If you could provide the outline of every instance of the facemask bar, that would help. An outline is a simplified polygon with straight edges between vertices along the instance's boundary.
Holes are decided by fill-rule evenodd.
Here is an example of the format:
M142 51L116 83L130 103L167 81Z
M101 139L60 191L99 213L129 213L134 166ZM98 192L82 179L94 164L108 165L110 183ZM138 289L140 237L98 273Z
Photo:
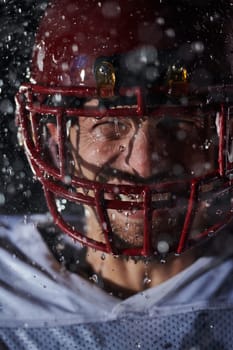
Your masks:
M116 110L74 109L46 106L34 101L34 94L41 96L56 94L68 96L76 95L80 97L96 97L97 89L77 88L47 88L35 85L28 84L21 87L20 91L16 98L17 106L17 121L19 129L23 136L24 145L34 171L44 187L47 202L50 210L60 228L76 240L83 244L108 253L121 254L133 256L148 256L157 253L152 249L151 238L151 226L153 207L152 196L153 192L165 190L176 187L179 181L154 185L137 186L118 185L120 192L128 194L133 193L142 195L143 201L137 205L144 213L144 243L142 248L133 248L115 251L111 243L112 228L108 220L107 208L129 210L135 203L131 201L109 200L104 199L104 193L113 191L113 184L104 184L74 177L71 181L73 186L89 188L95 192L95 197L90 197L77 193L70 193L63 185L63 180L66 175L65 156L65 146L66 132L63 117L64 113L70 117L79 115L90 117L116 116ZM218 181L219 177L225 177L224 184L228 191L232 193L232 179L229 180L233 165L227 157L227 148L226 120L230 120L229 109L225 110L222 103L219 114L219 147L218 160L219 168L214 173L187 181L187 186L189 193L188 204L183 227L178 244L174 251L178 254L182 253L190 243L189 232L195 210L196 201L200 186L205 183ZM84 236L66 223L56 209L55 195L60 195L72 201L96 207L102 226L106 243L99 242ZM40 114L52 114L56 117L58 141L59 169L51 166L40 158L41 150L37 119ZM137 98L137 106L117 108L117 112L122 117L126 116L139 117L146 115L143 95L139 88L133 90ZM226 219L199 234L198 239L208 236L209 232L215 232L226 223ZM179 115L184 107L176 106L173 111ZM231 209L226 216L230 219L232 215ZM163 106L160 110L165 110L172 107ZM129 94L129 89L124 91Z
M66 223L57 210L56 206L54 193L58 193L57 189L52 187L50 184L43 180L47 202L50 210L57 223L61 229L73 238L83 244L104 252L111 253L118 255L120 254L130 256L149 256L157 254L151 243L152 217L153 208L152 201L152 193L156 191L150 187L145 187L142 192L143 202L138 205L138 209L144 210L144 239L142 248L135 248L116 250L111 243L112 229L108 219L107 209L128 210L132 207L133 202L123 202L119 200L104 200L103 198L107 188L98 188L95 192L95 202L88 202L86 203L95 207L96 207L101 223L106 243L102 243L83 236L83 234L77 231ZM196 200L200 186L207 182L202 179L203 180L194 180L190 182L190 191L185 219L178 244L174 250L175 254L180 254L188 247L192 246L197 243L200 239L207 237L214 234L230 220L232 216L232 209L227 213L223 221L213 225L198 235L195 239L191 239L189 236L190 227L195 214L196 204ZM231 188L224 189L224 194L231 194L233 189L231 184ZM120 192L130 193L133 190L129 187L124 189L126 190L119 189ZM170 184L166 183L164 185L167 191ZM174 188L178 183L171 183L170 185ZM80 202L80 198L74 198L72 200ZM46 189L51 187L52 191ZM229 185L226 181L225 186Z

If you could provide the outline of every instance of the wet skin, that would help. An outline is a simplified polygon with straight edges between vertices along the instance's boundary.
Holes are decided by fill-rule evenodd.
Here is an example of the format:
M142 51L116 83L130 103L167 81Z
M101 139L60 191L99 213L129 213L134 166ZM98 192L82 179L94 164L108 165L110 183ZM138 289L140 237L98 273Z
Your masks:
M89 179L114 184L129 184L133 185L150 184L184 178L188 179L206 174L214 168L213 152L215 147L216 128L212 125L213 132L206 134L206 122L210 123L210 118L206 119L200 114L177 116L171 115L146 117L142 118L117 117L91 118L80 117L78 124L73 126L70 131L70 135L76 175ZM118 244L124 245L124 241L128 246L141 246L143 242L143 212L139 210L125 211L120 212L109 208L108 214L111 225ZM178 234L184 219L184 210L175 209L165 210L159 213L154 210L152 223L155 246L163 237L172 243L178 239ZM89 210L89 219L92 223L92 228L96 219L95 211ZM99 233L99 239L101 239L101 228L97 229L99 223L95 223L95 227ZM132 199L136 202L143 200L140 196ZM126 200L127 196L121 196L120 199ZM109 199L114 198L108 195Z

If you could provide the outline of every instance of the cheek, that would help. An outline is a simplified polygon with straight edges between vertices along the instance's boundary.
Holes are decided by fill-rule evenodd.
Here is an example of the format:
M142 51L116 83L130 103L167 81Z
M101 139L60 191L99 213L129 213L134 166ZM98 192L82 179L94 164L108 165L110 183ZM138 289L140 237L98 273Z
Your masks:
M171 170L176 176L183 175L202 176L216 168L216 147L214 139L216 135L212 135L212 137L208 137L204 131L195 129L188 132L182 130L178 135L174 135L167 144L168 144L167 149L168 157L171 161L172 165L172 169Z
M90 140L86 140L84 143L80 142L79 155L83 158L89 163L96 164L94 165L100 166L109 162L109 166L114 161L112 160L117 158L119 154L119 148L118 143L105 143L97 142Z
M216 158L215 160L216 149L215 145L211 144L212 145L207 145L207 140L204 138L198 137L195 141L191 139L190 141L184 144L178 148L177 156L176 157L177 163L180 162L183 166L186 172L191 175L197 176L201 176L206 174L212 171L216 168Z

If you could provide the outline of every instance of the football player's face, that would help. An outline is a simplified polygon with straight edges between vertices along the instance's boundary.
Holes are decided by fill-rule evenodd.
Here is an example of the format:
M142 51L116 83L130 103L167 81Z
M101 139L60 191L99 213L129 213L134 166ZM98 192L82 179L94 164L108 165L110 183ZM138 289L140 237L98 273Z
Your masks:
M187 179L204 175L213 170L215 161L213 157L216 144L216 131L215 118L207 118L200 112L178 115L166 114L153 116L137 117L105 117L101 118L79 117L79 124L73 126L70 133L75 169L77 175L88 179L116 185L123 184L137 185L146 184L153 184L181 179ZM133 208L129 211L108 210L108 214L114 235L115 243L123 247L141 246L143 242L143 232L144 222L143 211ZM187 198L179 198L180 206L164 210L154 210L152 217L153 245L157 246L158 242L165 239L170 245L177 241L177 237L184 221ZM123 200L132 200L136 202L143 201L139 196L130 196L118 195L116 190L115 198ZM156 201L165 200L173 195L172 193L162 193L155 198ZM89 214L92 219L97 215L91 210ZM106 198L114 199L113 195L108 194Z

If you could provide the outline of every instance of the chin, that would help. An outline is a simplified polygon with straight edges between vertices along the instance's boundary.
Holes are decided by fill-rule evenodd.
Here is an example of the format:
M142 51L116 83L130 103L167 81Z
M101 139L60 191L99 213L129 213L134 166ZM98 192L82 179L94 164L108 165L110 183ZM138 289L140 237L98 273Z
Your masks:
M140 248L143 246L144 238L144 218L143 213L141 210L140 213L129 215L123 212L115 214L115 219L110 221L113 231L113 241L115 246L119 249ZM157 251L159 246L163 246L166 251L166 245L170 254L170 249L178 242L179 234L182 226L178 224L176 217L175 219L166 213L153 217L152 222L152 246L155 251Z

